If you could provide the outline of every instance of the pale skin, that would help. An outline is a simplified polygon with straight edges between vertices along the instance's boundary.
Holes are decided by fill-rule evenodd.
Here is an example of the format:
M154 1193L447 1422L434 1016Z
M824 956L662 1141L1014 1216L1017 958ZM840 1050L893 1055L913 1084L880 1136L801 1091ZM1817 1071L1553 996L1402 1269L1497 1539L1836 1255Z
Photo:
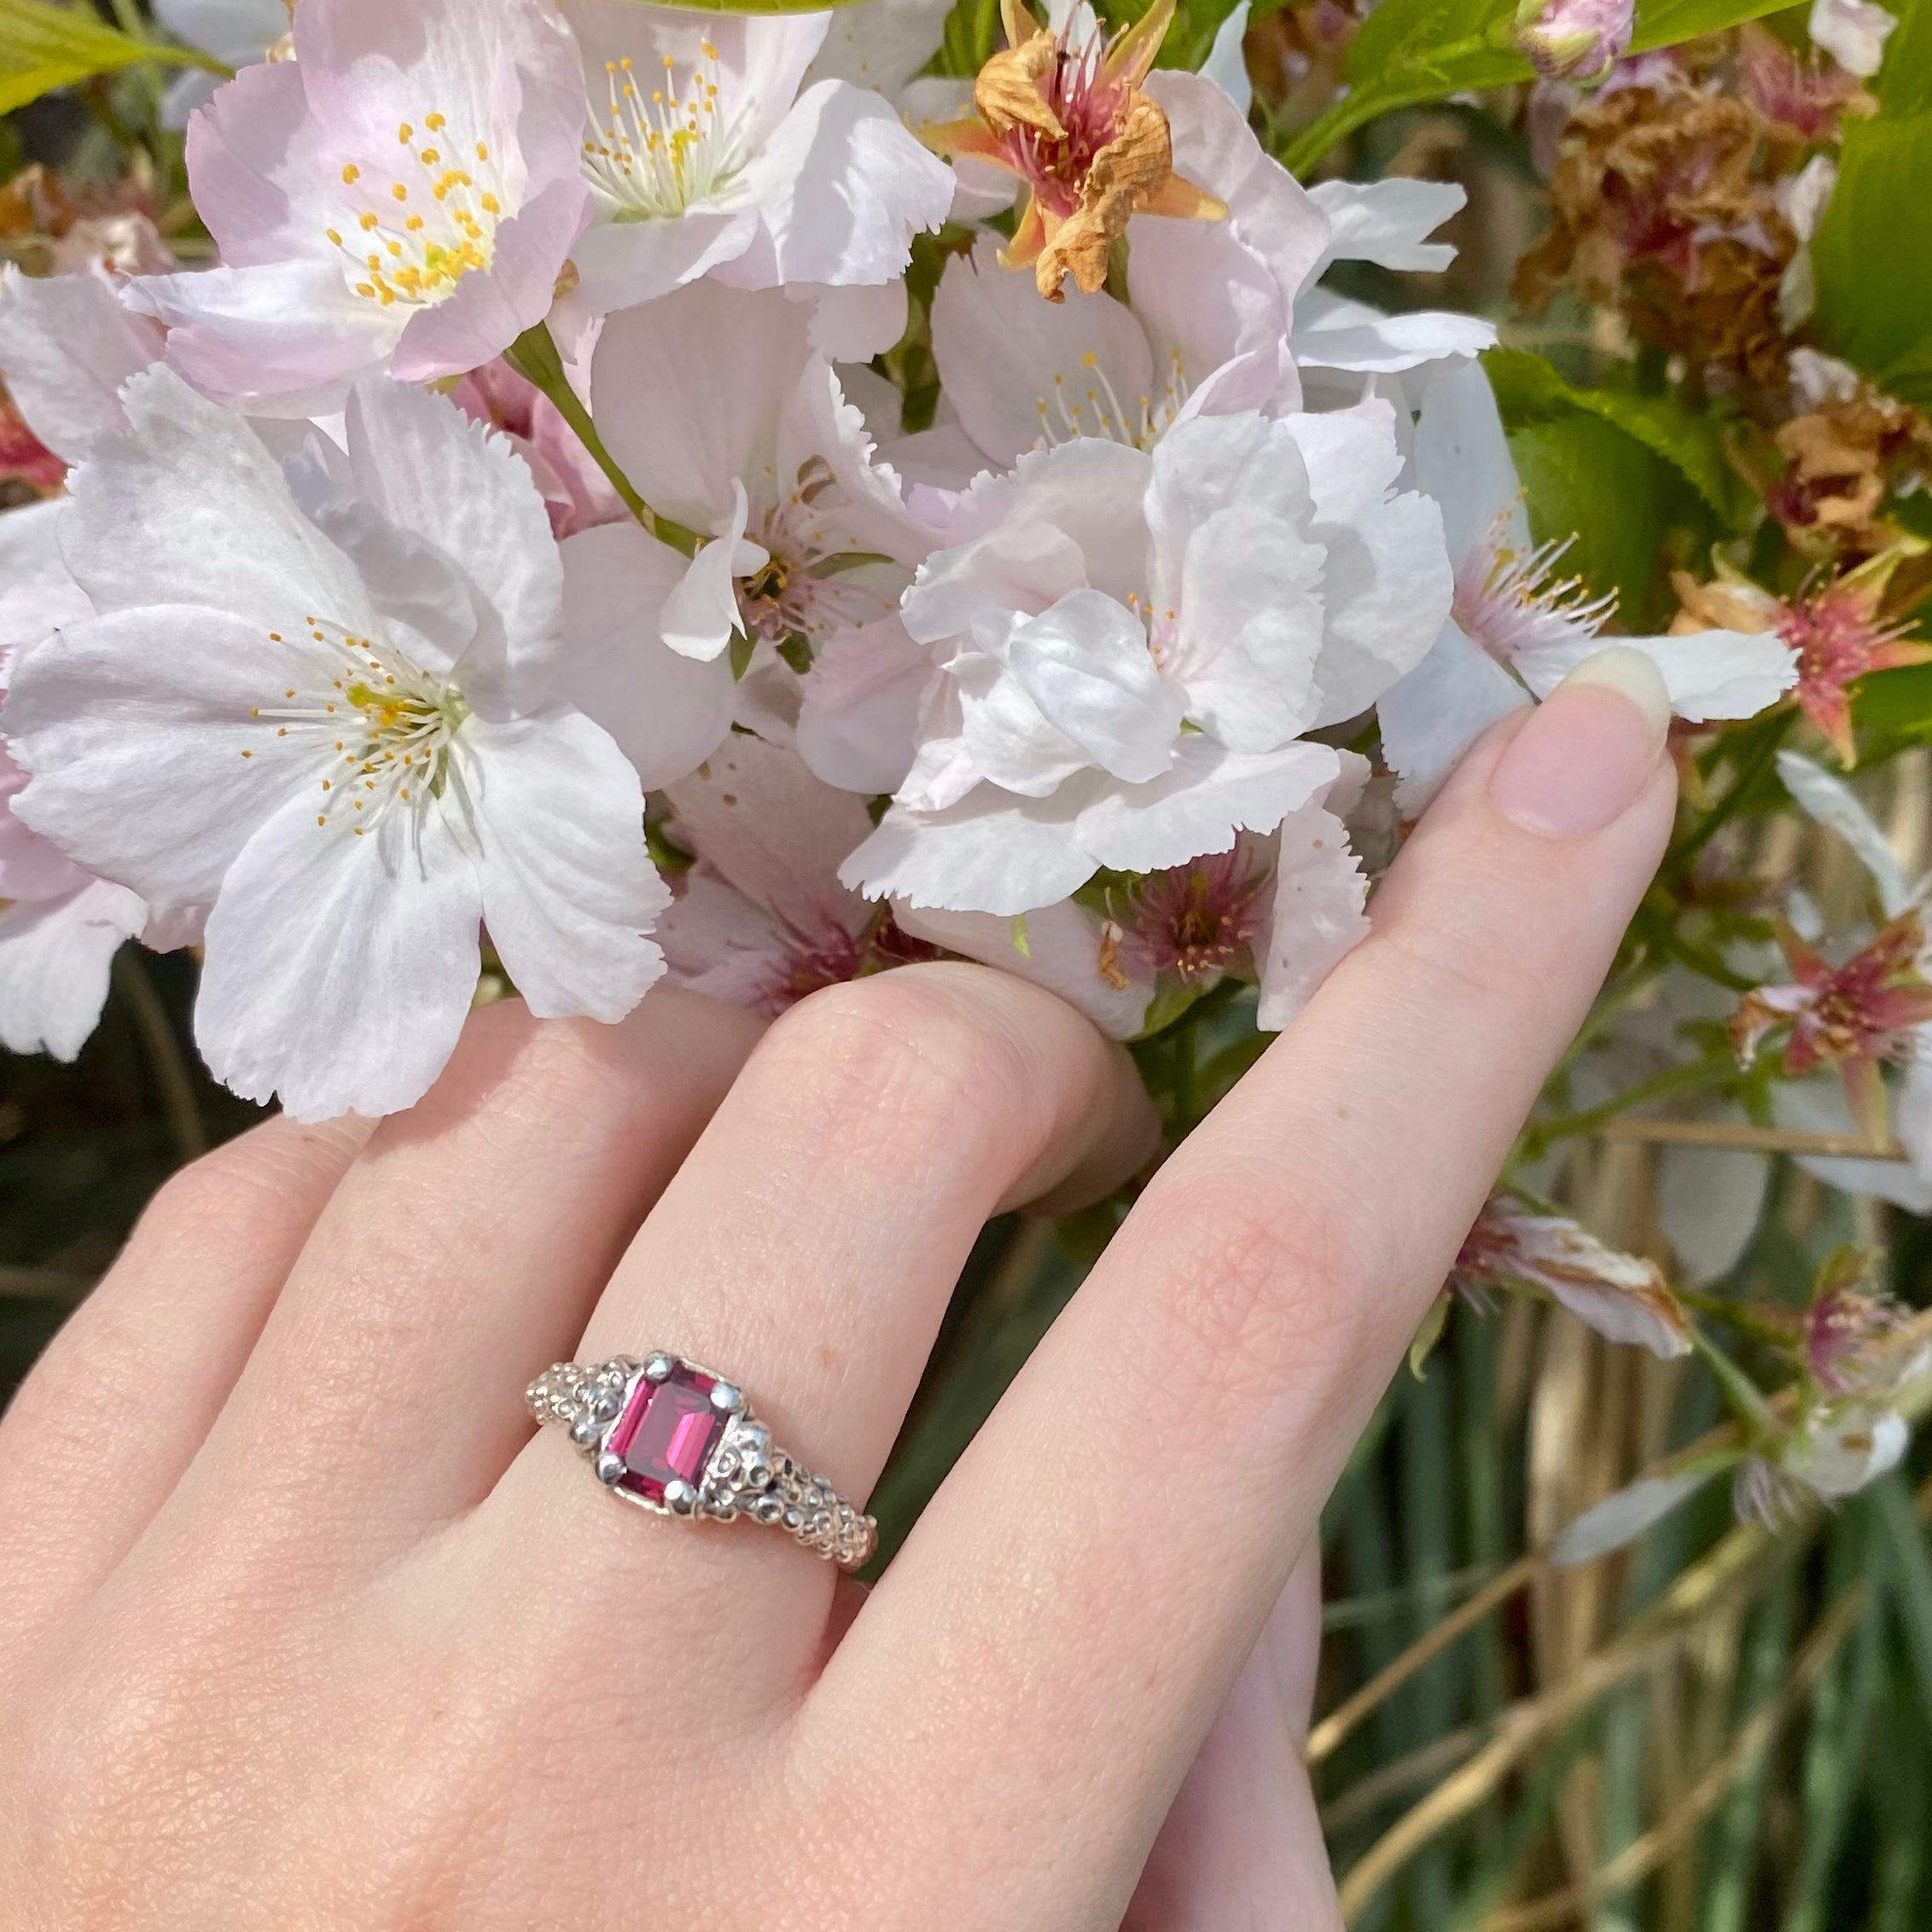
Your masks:
M912 968L813 996L774 1024L661 989L622 1026L533 1022L514 1002L479 1014L444 1080L416 1110L379 1125L267 1123L178 1176L17 1395L0 1441L0 1927L77 1929L655 1927L1306 1932L1341 1923L1301 1754L1315 1671L1317 1516L1556 1059L1584 1015L1667 837L1674 790L1656 699L1625 666L1624 690L1580 683L1479 745L1413 835L1373 902L1375 929L1232 1095L1168 1162L870 1594L772 1530L655 1519L607 1496L559 1430L532 1431L521 1391L550 1362L671 1347L730 1373L788 1448L861 1499L886 1460L969 1244L996 1208L1104 1190L1146 1157L1152 1130L1126 1057L1049 994L975 966Z

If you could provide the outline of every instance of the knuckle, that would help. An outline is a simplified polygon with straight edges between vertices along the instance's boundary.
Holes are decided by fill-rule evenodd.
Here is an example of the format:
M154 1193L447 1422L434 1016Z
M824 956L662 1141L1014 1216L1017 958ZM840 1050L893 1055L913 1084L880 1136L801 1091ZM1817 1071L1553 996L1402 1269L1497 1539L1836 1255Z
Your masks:
M1359 1215L1334 1211L1312 1192L1283 1190L1277 1178L1231 1172L1143 1202L1143 1263L1155 1272L1163 1354L1184 1379L1269 1394L1316 1378L1349 1357L1356 1341L1356 1318L1375 1272Z
M1010 1028L1000 1023L986 1004L970 996L953 976L903 970L824 989L798 1004L776 1023L759 1054L777 1078L810 1099L810 1125L849 1140L854 1124L870 1137L882 1121L899 1126L945 1125L951 1144L971 1143L991 1133L1024 1133L1038 1074Z

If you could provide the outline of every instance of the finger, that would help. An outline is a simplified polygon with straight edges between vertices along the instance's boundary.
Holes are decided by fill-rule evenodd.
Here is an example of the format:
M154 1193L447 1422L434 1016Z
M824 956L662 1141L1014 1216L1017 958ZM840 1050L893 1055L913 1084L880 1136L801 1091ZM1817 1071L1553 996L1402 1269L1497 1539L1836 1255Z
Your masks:
M1084 1831L1088 1853L1128 1889L1189 1760L1280 1591L1351 1444L1444 1276L1550 1067L1581 1020L1663 847L1673 813L1661 683L1622 667L1645 661L1619 650L1608 674L1593 671L1479 747L1406 847L1375 906L1373 930L1252 1074L1145 1190L1117 1239L928 1510L819 1685L830 1764L808 1774L876 1778L856 1741L895 1711L920 1707L927 1766L975 1763L976 1799L951 1816L905 1820L913 1870L948 1868L934 1834ZM1006 1923L1071 1923L1075 1859L1025 1875L1046 1891ZM1015 1629L1028 1641L1001 1656L999 1632Z
M1304 1757L1320 1638L1319 1551L1312 1542L1296 1565L1256 1647L1237 1679L1183 1781L1141 1877L1121 1932L1340 1932L1342 1921Z
M164 1502L202 1441L244 1365L275 1298L329 1196L374 1126L354 1119L313 1127L275 1118L177 1173L150 1202L119 1259L61 1330L19 1390L0 1425L0 1640L60 1621L102 1581Z
M745 1390L779 1445L861 1504L899 1427L957 1277L986 1219L1001 1201L1027 1197L1062 1180L1104 1144L1120 1148L1115 1116L1149 1106L1129 1061L1070 1007L1038 988L984 968L949 964L909 968L813 995L776 1023L619 1267L577 1353L584 1360L663 1348L712 1366ZM652 1524L599 1494L557 1431L545 1430L505 1479L496 1532L506 1549L532 1550L532 1538L559 1539L547 1568L581 1573L595 1616L608 1616L610 1588L627 1591L626 1617L646 1615L636 1580L651 1579L708 1626L721 1592L736 1607L713 1637L756 1665L737 1679L747 1696L761 1699L817 1660L833 1572L769 1530Z
M688 993L660 988L620 1024L538 1021L515 1001L474 1015L445 1074L418 1107L382 1122L323 1213L227 1408L180 1493L183 1507L201 1507L267 1561L287 1534L304 1538L311 1561L333 1550L368 1565L484 1496L528 1434L521 1389L574 1335L637 1225L702 1127L761 1029L754 1016Z

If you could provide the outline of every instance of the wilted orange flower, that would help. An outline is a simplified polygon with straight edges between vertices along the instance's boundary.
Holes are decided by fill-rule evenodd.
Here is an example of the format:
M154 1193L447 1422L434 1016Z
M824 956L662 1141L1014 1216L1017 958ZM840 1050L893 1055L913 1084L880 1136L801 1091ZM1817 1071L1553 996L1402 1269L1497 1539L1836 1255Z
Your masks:
M1105 282L1109 248L1135 212L1219 220L1228 212L1222 202L1174 173L1169 125L1162 108L1140 90L1174 13L1175 0L1160 0L1143 18L1107 41L1079 9L1057 35L1041 26L1021 0L1001 0L1009 47L988 59L974 84L976 116L917 131L936 153L986 160L1018 177L1028 194L1013 241L999 255L1007 268L1033 267L1041 295L1057 302L1068 273L1083 293L1097 293Z

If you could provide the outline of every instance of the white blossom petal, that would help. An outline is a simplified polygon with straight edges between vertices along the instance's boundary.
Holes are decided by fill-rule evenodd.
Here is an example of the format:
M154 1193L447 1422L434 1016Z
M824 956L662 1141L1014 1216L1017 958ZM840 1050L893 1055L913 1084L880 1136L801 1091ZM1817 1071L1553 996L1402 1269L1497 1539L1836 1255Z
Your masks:
M502 722L474 719L462 741L451 777L480 834L480 873L482 917L504 968L532 1012L541 1017L578 1015L611 1022L628 1013L663 971L663 955L646 934L671 898L649 858L643 839L643 798L637 776L608 735L580 713L562 709Z
M308 799L294 798L251 840L225 879L207 925L207 951L195 1013L196 1040L214 1075L242 1097L265 1103L276 1096L298 1120L396 1112L418 1101L445 1065L468 1014L478 977L480 888L474 868L438 814L387 817L366 838L317 827Z
M86 457L99 437L126 428L119 393L127 380L160 358L166 337L158 325L121 306L113 279L98 268L74 275L31 278L10 264L0 270L0 372L20 415L44 445L71 464Z
M138 935L147 914L138 897L117 885L94 880L57 898L13 903L0 909L0 1045L14 1054L45 1052L63 1062L73 1061L97 1024L108 994L112 959L125 940Z

